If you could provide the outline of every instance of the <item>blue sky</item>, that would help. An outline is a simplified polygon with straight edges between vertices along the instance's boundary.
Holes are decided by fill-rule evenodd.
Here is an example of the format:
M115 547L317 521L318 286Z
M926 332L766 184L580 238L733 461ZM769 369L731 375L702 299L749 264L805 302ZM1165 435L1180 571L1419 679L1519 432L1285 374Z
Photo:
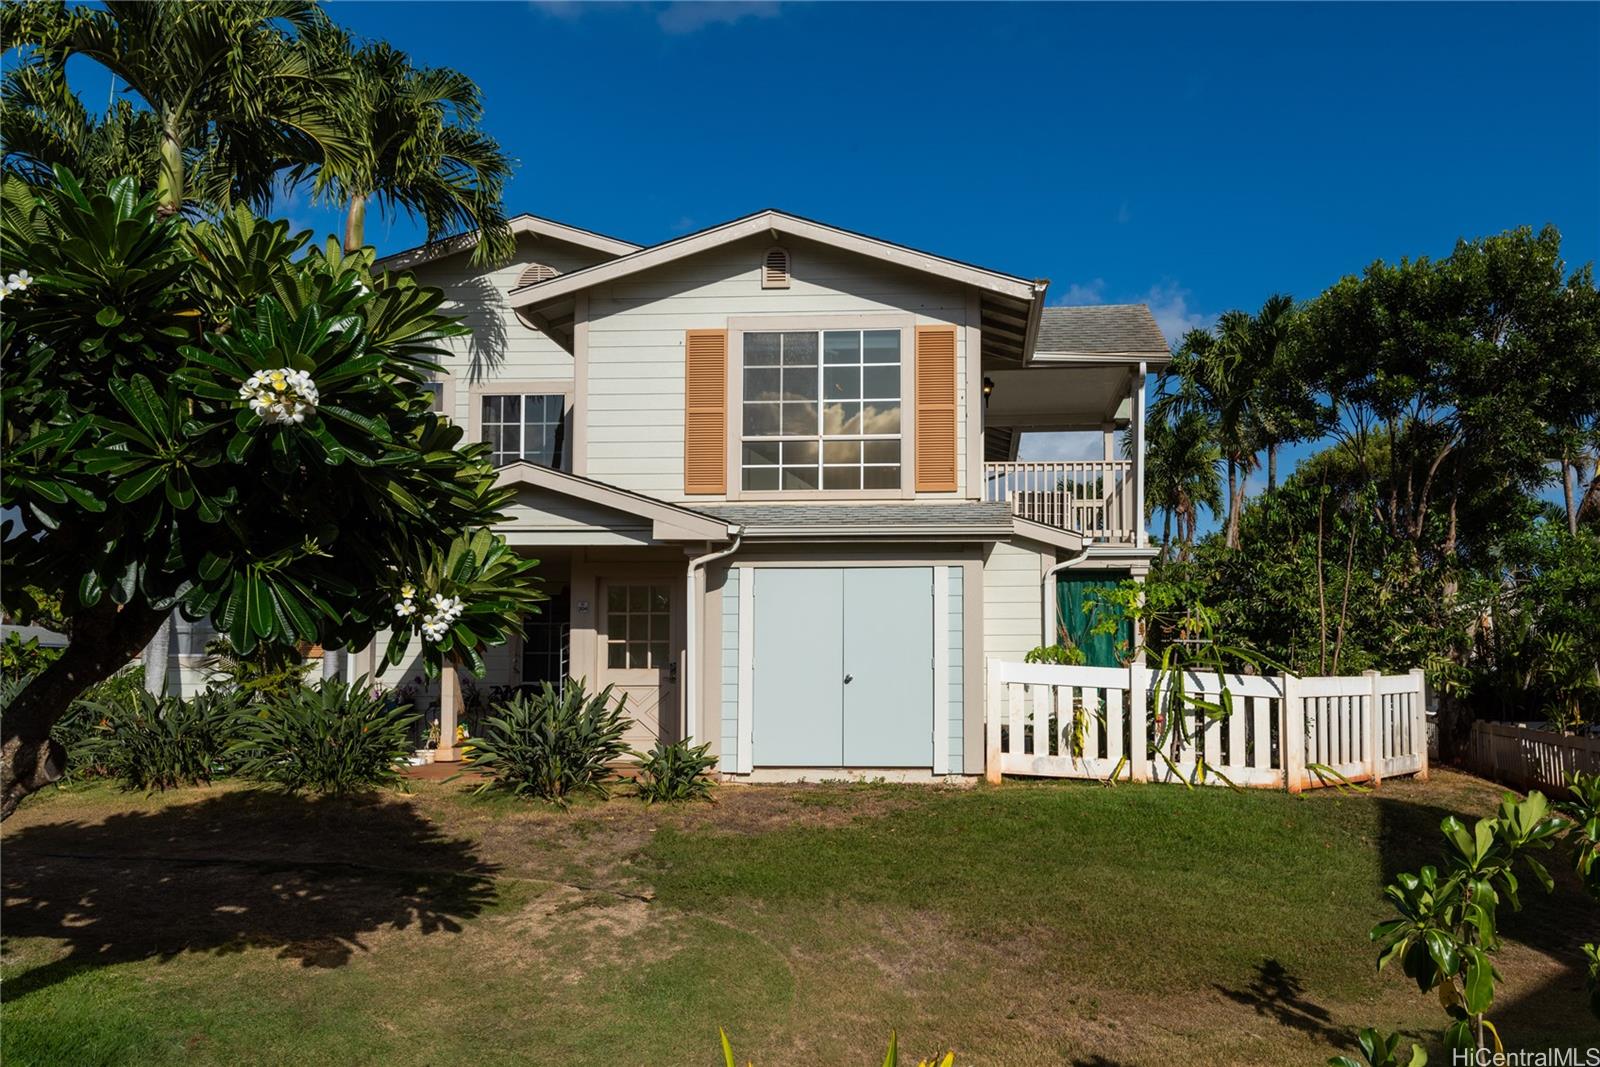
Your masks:
M1255 307L1274 290L1305 298L1376 258L1447 254L1456 238L1551 222L1562 230L1569 264L1594 260L1600 247L1600 4L1247 4L660 4L332 2L331 15L359 34L387 39L422 64L458 67L483 87L487 127L520 162L506 205L647 244L770 205L1016 274L1051 278L1051 302L1147 301L1170 338L1232 306ZM415 226L371 221L367 235L385 252L417 243ZM335 217L299 202L286 207L296 220L331 232Z

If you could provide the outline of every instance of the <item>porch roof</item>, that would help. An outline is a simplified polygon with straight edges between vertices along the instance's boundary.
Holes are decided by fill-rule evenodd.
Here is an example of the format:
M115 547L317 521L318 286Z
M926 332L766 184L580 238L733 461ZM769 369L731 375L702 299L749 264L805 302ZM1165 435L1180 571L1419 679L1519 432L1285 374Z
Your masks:
M650 540L668 542L726 542L733 536L727 520L581 476L525 462L517 462L500 469L497 481L498 487L534 489L567 498L581 509L576 518L527 532L547 534L543 539L553 544L572 539L575 531L594 522L591 517L596 506L631 521L615 524L646 535Z
M1013 530L1010 506L1004 502L969 501L957 503L854 503L850 502L802 503L720 503L703 505L705 512L743 527L746 539L938 539L992 541L1010 537Z

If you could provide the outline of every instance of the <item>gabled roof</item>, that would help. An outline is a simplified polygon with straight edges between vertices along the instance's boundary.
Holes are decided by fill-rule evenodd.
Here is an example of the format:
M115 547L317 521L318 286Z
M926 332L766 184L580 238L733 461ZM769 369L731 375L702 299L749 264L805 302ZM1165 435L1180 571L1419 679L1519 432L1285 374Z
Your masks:
M1148 307L1142 304L1047 307L1042 312L1034 353L1035 358L1049 359L1053 357L1108 359L1124 359L1135 358L1151 362L1164 362L1170 359L1169 346Z
M683 237L623 254L616 259L511 290L507 304L530 317L541 329L547 321L553 329L545 331L565 346L570 344L561 328L578 293L590 287L621 278L756 235L786 236L821 243L906 269L919 271L973 287L979 294L984 357L1017 364L1031 351L1048 280L1022 278L929 253L769 208Z
M639 245L527 213L510 218L507 223L514 235L529 234L563 241L614 256L622 256L639 250ZM477 244L479 231L473 231L422 245L383 257L376 261L374 268L384 270L407 270L438 259L472 249Z
M928 253L772 209L768 209L623 255L617 259L512 290L509 302L514 307L543 303L569 295L593 285L623 277L758 234L769 232L816 241L866 255L907 268L927 272L1031 302L1048 282L1030 280Z
M558 493L638 517L650 523L654 541L726 541L732 539L728 521L585 477L526 462L516 462L501 468L497 478L497 487L525 487Z

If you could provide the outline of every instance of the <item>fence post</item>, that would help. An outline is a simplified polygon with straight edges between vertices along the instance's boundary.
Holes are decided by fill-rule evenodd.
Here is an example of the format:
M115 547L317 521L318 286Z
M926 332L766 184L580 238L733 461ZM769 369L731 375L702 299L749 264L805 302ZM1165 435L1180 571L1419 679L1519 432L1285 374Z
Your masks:
M1001 780L1001 733L1000 708L1002 693L1002 684L999 673L997 660L988 657L985 661L987 681L987 693L984 710L986 727L985 778L991 784L999 784Z
M1129 722L1129 748L1128 753L1130 777L1133 782L1148 782L1150 778L1150 759L1148 733L1148 709L1149 669L1141 663L1134 662L1129 665L1129 698L1127 711Z
M1420 769L1415 777L1420 781L1427 781L1429 777L1428 746L1426 720L1427 688L1425 670L1416 667L1410 673L1415 689L1412 730L1413 743L1417 746L1420 765Z
M1363 741L1364 761L1368 778L1374 788L1381 784L1382 760L1377 748L1379 736L1378 721L1381 704L1380 682L1381 672L1374 670L1363 672L1370 680L1370 691L1367 703L1367 713L1363 725Z
M1287 791L1292 794L1301 793L1306 781L1304 724L1304 710L1299 696L1298 677L1286 673L1282 678L1282 687L1280 732L1281 762Z

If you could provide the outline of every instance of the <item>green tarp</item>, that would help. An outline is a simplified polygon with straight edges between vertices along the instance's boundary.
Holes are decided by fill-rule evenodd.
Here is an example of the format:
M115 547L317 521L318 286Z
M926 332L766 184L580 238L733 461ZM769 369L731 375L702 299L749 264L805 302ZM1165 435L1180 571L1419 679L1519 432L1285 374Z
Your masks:
M1117 633L1097 634L1092 632L1099 620L1100 611L1096 609L1085 611L1084 603L1090 589L1115 587L1128 576L1114 572L1073 572L1071 577L1057 576L1056 597L1059 645L1061 632L1084 653L1087 665L1113 667L1122 666L1118 656L1119 644L1125 654L1131 641L1130 626L1125 621Z

